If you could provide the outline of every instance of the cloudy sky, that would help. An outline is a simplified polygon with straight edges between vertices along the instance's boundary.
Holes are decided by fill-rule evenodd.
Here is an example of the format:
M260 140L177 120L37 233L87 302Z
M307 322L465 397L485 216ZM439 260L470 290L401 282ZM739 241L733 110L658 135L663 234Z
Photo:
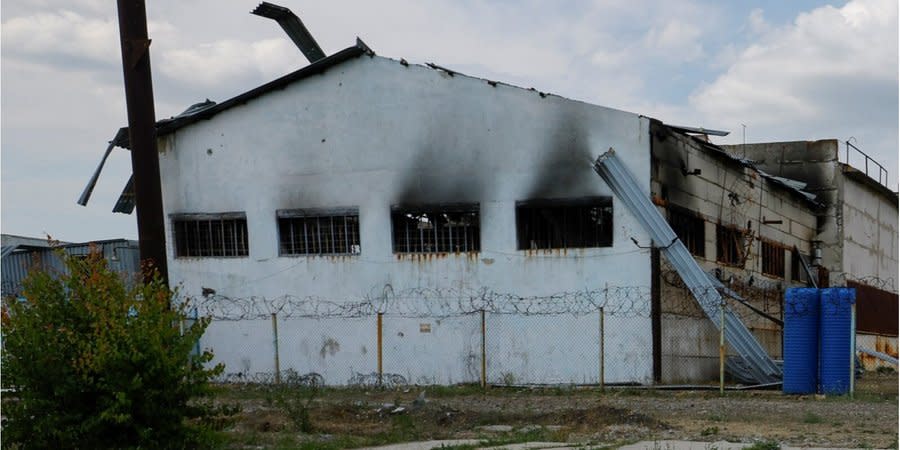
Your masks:
M898 154L898 13L896 0L813 1L617 0L554 1L398 0L388 2L280 0L301 17L328 55L352 44L358 35L380 55L442 65L459 71L655 117L665 122L733 131L718 143L740 143L744 123L747 141L849 139L889 168L891 188L897 190ZM115 6L110 0L4 0L0 13L2 116L2 232L75 241L136 236L135 216L109 212L131 171L128 152L115 150L87 208L74 203L117 128L126 124ZM248 14L258 1L158 0L148 5L157 118L167 118L205 97L219 102L307 64L275 22Z

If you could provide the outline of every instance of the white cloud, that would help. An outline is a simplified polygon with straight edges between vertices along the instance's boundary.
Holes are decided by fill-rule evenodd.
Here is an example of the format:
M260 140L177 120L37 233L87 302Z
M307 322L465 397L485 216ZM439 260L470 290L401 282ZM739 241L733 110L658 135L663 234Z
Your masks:
M753 141L778 140L808 140L830 138L844 139L855 136L865 151L890 167L896 167L898 139L897 123L898 91L897 3L892 0L854 0L839 8L825 6L799 15L791 25L775 28L762 25L761 13L751 12L750 23L762 32L756 41L739 53L726 72L709 84L699 87L690 97L690 105L706 118L707 122L738 130L740 123L746 123ZM731 143L740 136L730 136Z
M63 10L51 13L40 13L28 16L12 18L4 22L1 30L4 50L25 54L67 56L86 60L92 63L116 63L120 57L118 43L118 31L116 23L110 19L87 17L73 11Z
M201 44L193 48L162 48L157 53L157 60L161 62L156 65L160 73L186 84L213 86L219 84L226 84L252 76L257 78L270 79L305 65L298 50L287 39L270 39L250 43L231 39L205 44Z
M704 55L704 50L701 41L702 31L700 27L682 20L673 19L658 27L651 29L645 37L647 47L668 58L678 61L693 61Z
M750 13L747 21L751 32L755 34L764 34L769 32L772 30L772 26L766 20L764 16L764 10L757 8Z

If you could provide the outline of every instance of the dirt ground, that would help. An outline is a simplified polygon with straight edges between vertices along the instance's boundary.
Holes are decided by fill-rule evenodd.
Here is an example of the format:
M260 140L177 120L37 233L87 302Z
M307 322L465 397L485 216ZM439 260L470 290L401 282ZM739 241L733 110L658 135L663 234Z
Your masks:
M860 380L855 397L787 396L777 391L727 391L723 397L716 391L677 391L627 388L592 389L540 388L490 388L485 391L475 386L441 387L411 387L392 390L362 389L322 389L301 394L257 386L224 386L219 400L239 404L243 409L227 432L231 448L348 448L417 440L473 438L499 444L532 440L573 442L608 448L640 440L686 439L690 440L743 442L774 441L784 445L812 447L898 448L898 375L870 373ZM309 415L309 421L296 420L305 410Z

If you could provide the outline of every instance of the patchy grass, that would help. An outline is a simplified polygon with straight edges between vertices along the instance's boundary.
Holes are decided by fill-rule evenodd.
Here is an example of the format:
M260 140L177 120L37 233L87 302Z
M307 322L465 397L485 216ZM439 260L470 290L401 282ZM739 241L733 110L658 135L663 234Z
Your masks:
M772 440L767 440L761 441L756 442L749 446L744 448L744 450L778 450L782 447L779 442Z
M772 440L756 444L756 450L767 450L770 442L828 447L858 447L859 442L871 443L878 447L896 446L897 400L897 375L866 375L854 400L848 397L786 396L777 391L732 391L723 396L714 391L675 391L623 388L594 389L574 387L535 388L518 386L482 388L477 385L411 387L385 390L373 388L322 388L307 405L310 432L302 433L286 411L264 386L223 386L219 388L218 401L240 404L242 409L235 424L225 432L231 449L253 446L267 448L333 449L383 445L403 442L442 439L470 439L479 441L478 446L460 446L445 448L458 450L529 441L577 442L576 448L597 448L648 439L676 439L749 441L761 434ZM510 432L489 432L479 428L485 425L510 425ZM406 409L397 415L384 404L401 405ZM427 402L415 402L423 391ZM869 417L883 417L884 421L873 423ZM802 432L797 431L797 423L804 423Z
M806 412L802 419L803 423L810 424L816 424L823 423L824 419L820 416L814 413L810 412Z

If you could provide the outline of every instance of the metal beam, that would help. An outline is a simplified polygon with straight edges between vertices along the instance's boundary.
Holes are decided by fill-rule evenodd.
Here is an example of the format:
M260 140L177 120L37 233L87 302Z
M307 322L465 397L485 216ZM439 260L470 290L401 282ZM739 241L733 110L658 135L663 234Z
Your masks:
M660 250L674 267L708 318L719 328L719 316L725 308L724 333L729 344L741 357L752 377L762 384L781 380L782 372L732 310L725 305L717 286L711 281L650 200L649 196L641 190L640 184L611 149L598 157L593 167L649 234L656 246L663 246Z
M250 13L263 17L272 19L278 22L278 23L308 60L313 63L321 59L326 58L324 52L299 18L288 8L266 2L263 2Z

